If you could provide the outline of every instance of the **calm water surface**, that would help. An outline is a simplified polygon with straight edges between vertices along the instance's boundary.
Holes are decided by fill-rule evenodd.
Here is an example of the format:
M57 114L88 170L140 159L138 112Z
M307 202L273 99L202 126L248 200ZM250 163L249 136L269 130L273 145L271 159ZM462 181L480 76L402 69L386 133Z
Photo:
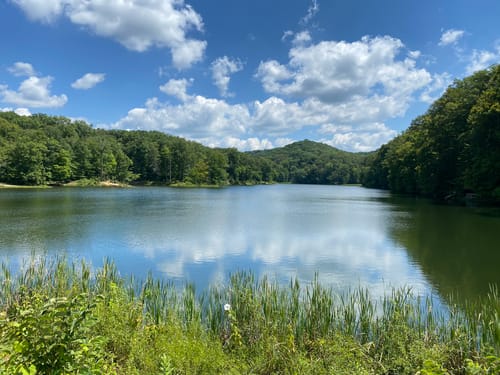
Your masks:
M390 286L410 286L420 294L435 293L441 295L458 291L467 298L486 293L489 283L500 283L500 215L496 210L433 205L423 200L392 197L388 192L357 187L294 185L275 185L216 189L135 188L125 189L76 188L32 190L0 190L0 259L16 266L32 253L66 254L70 259L82 257L98 267L106 256L114 259L122 275L132 274L141 279L150 271L156 276L175 280L180 283L191 281L203 289L208 283L222 282L231 271L252 270L258 275L268 274L286 283L292 276L308 283L316 273L321 281L339 289L367 286L374 295L379 295Z

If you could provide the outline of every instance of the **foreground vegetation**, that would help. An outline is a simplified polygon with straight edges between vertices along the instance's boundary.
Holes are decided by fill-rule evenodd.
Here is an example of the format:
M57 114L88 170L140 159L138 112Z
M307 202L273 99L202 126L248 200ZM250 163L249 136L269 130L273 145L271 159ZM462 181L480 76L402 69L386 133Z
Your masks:
M94 272L85 264L68 263L63 259L31 259L21 272L13 275L4 263L0 277L0 373L13 374L360 374L498 374L500 370L500 297L495 288L480 304L467 306L463 312L453 306L449 313L436 312L431 301L419 299L406 289L394 290L381 300L373 301L366 290L358 289L339 295L315 281L305 287L292 280L288 286L281 286L265 278L256 281L251 273L239 273L231 276L227 286L214 286L202 293L197 293L191 284L180 291L171 284L150 277L142 283L120 278L113 264L107 261L102 268Z

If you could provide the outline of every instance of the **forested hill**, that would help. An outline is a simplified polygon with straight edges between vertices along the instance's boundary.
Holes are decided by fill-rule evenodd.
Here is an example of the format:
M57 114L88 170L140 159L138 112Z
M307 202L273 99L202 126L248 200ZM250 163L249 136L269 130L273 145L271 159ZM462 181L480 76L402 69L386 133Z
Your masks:
M395 192L416 194L440 199L459 198L472 193L486 200L500 203L500 64L461 80L457 80L422 116L416 118L405 132L373 153L350 153L319 143L306 140L271 150L240 153L237 149L212 149L195 142L153 131L98 130L83 121L72 121L68 118L39 114L31 116L19 116L12 112L0 112L0 182L23 185L60 184L76 180L108 180L131 183L143 183L215 185L281 182L327 184L365 183L364 186L390 189Z
M96 130L83 121L72 121L67 118L40 114L24 117L11 112L0 113L0 182L21 185L61 184L77 180L103 181L108 180L130 183L141 183L215 185L284 182L307 183L360 183L366 155L343 152L326 145L308 141L300 142L278 149L260 152L240 152L235 149L212 149L195 142L153 131Z
M355 184L360 182L364 173L367 171L367 159L368 153L352 153L340 150L322 143L306 140L290 144L284 147L260 151L254 151L253 154L264 158L270 160L277 165L279 173L278 177L281 182L285 182L313 184Z
M436 199L460 199L468 195L473 194L487 201L500 203L500 65L496 65L487 70L480 71L462 80L456 80L439 99L435 101L426 113L414 120L408 130L378 150L364 181L365 185L370 187L387 188L395 192L409 193L432 197Z

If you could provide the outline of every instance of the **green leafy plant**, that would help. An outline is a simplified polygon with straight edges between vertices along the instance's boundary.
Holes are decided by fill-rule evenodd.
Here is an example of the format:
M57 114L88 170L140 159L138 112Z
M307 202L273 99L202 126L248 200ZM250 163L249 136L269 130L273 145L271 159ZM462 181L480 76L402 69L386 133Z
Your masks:
M106 367L106 357L103 338L91 334L95 321L90 317L94 304L89 301L87 294L79 294L72 297L46 298L37 292L30 297L25 299L18 305L11 307L9 315L5 314L0 321L0 328L1 332L0 341L2 345L1 354L3 361L1 365L7 373L20 374L58 374L81 373L94 374L101 373Z

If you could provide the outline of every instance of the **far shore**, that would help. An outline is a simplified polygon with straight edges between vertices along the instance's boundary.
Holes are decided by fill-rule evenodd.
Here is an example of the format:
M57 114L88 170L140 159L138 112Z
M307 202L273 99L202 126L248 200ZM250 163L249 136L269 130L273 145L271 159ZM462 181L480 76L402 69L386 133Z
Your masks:
M127 184L118 182L108 181L102 181L78 180L74 181L64 184L50 185L18 185L2 183L0 181L0 188L9 189L34 189L58 187L130 187L132 186Z
M3 188L17 188L21 189L32 188L43 188L47 186L40 186L22 185L14 185L10 184L0 183L0 189Z
M89 179L82 179L65 183L41 185L21 185L9 184L0 182L0 188L9 189L34 189L60 187L117 187L126 188L138 186L162 186L176 188L219 188L231 185L227 184L199 184L183 182L179 182L170 184L167 183L163 184L155 184L146 182L130 184L112 181L110 180L100 181ZM247 183L243 186L252 186L258 183L251 184ZM271 183L260 183L259 184L267 185Z

